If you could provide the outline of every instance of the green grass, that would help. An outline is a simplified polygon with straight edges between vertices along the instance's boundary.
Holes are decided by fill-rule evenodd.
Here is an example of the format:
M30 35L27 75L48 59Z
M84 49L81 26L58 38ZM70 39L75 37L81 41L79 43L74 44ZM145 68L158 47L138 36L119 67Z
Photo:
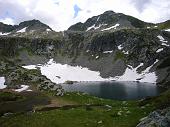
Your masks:
M0 92L0 103L10 101L16 101L22 98L22 96L8 92Z
M139 121L139 119L145 117L149 112L153 110L154 109L150 106L145 106L145 108L141 108L138 101L116 101L104 99L97 98L89 95L78 93L66 93L65 96L61 97L56 97L56 99L62 99L66 101L70 101L75 102L75 104L81 105L83 106L68 108L61 108L53 110L45 111L41 111L33 113L28 113L11 115L7 117L1 117L0 119L0 123L1 127L48 127L46 126L53 127L133 127L137 125ZM47 93L48 96L51 96L53 94ZM107 107L106 105L112 106L110 107L112 108ZM121 112L121 115L118 114L118 112Z
M126 56L123 52L119 51L117 51L115 55L115 57L113 61L114 64L117 60L122 59L120 60L125 60Z
M18 113L0 118L0 123L1 127L132 127L136 126L141 118L145 117L152 111L158 108L165 108L170 106L170 89L159 96L150 98L144 100L128 101L118 101L98 98L96 97L81 93L73 92L68 92L62 97L54 97L52 93L47 92L43 92L42 94L52 99L57 99L54 101L72 102L72 106L66 103L67 107L60 107L62 108L57 107L52 109L41 106L39 111L34 112L30 112ZM40 109L46 109L45 111Z
M125 115L127 113L125 113L121 116L116 115L118 110L119 112L119 108L117 107L109 111L97 108L93 108L92 110L88 111L87 110L83 108L79 108L66 110L54 110L46 112L38 112L30 114L24 114L16 116L14 116L10 118L4 118L0 120L2 127L48 127L46 126L53 127L95 127L99 126L110 127L132 127L136 125L141 117L145 116L145 111L139 108L129 108L129 110L133 113ZM103 121L100 124L99 121ZM4 121L9 121L7 122Z
M159 29L169 29L170 27L170 20L167 20L167 21L160 23L157 24Z
M107 99L97 98L97 97L86 94L81 93L77 92L70 92L66 93L64 97L59 97L67 101L71 101L75 102L79 104L89 104L93 105L91 104L99 105L103 105L108 104L114 106L112 105L117 106L119 105L123 102L121 101L114 101Z

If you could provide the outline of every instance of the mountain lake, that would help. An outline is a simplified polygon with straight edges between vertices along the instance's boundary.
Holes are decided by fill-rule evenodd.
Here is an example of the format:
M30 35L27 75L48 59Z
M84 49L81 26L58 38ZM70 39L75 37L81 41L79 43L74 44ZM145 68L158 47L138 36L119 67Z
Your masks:
M158 95L166 89L164 89L162 88L155 85L156 84L149 83L145 83L139 82L141 83L136 82L126 81L119 82L115 81L100 81L96 82L79 82L71 84L66 84L62 85L65 90L71 92L77 91L82 92L98 97L107 99L120 100L133 100L142 99L147 97L156 96Z

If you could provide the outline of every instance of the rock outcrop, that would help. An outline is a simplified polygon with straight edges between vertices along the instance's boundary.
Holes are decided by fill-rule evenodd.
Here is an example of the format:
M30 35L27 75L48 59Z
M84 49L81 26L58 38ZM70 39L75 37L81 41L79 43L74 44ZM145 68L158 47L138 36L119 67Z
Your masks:
M10 64L8 60L8 62L1 61L0 64L1 72L0 70L0 75L6 76L5 77L5 85L7 85L7 89L16 89L20 88L22 84L34 87L38 89L38 90L47 91L53 92L56 96L63 96L64 92L61 85L59 84L54 83L41 74L40 70L35 69L33 70L28 70L19 66L15 65L12 61Z
M155 111L151 113L146 117L141 119L141 122L136 126L139 127L169 127L170 125L170 108L165 108L167 109L159 110Z

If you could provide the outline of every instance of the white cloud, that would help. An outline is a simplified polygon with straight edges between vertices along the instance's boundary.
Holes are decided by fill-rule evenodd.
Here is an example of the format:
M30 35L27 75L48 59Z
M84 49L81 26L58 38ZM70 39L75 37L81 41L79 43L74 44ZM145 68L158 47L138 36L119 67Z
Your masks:
M143 10L140 14L141 15L137 16L139 18L145 21L150 22L159 22L163 21L168 20L170 19L170 1L168 0L152 0L150 4L147 4Z
M5 19L0 19L0 22L2 22L6 24L9 24L14 25L14 23L13 19L9 18L3 18Z
M80 21L83 22L86 20L90 17L103 13L103 12L108 10L112 10L116 12L119 12L133 16L134 16L142 20L149 22L157 22L164 21L170 18L170 1L168 0L149 0L149 2L146 0L141 0L137 1L131 0L124 0L123 2L119 0L64 0L12 0L0 0L0 21L2 21L6 23L13 23L17 24L22 21L34 19L37 19L47 24L51 27L57 31L66 29L71 25L75 23ZM75 3L79 8L80 6L81 10L78 14L76 18L74 18L74 7Z

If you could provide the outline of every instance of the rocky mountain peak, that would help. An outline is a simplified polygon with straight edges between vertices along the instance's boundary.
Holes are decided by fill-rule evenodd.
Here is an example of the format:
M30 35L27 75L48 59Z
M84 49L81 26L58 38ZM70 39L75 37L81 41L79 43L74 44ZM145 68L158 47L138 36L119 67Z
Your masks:
M28 31L32 31L30 30L34 31L32 30L37 31L46 31L48 28L51 32L52 29L50 27L43 23L38 20L33 19L33 20L26 21L22 22L18 25L18 29L22 29L26 27L27 32Z
M27 36L33 36L34 34L34 37L38 37L43 34L43 35L46 34L46 36L49 32L53 32L53 30L47 25L39 21L40 20L32 19L34 20L30 20L22 22L18 25L9 25L2 23L0 23L0 33L1 33L0 35L3 36L9 35L12 36L18 36L22 37Z
M131 28L143 28L151 25L151 23L147 23L140 20L131 16L126 15L121 13L116 13L112 11L107 11L102 14L88 19L86 22L82 23L80 23L80 22L68 28L68 30L75 31L104 31L112 29L112 30L114 29Z
M44 24L39 21L39 20L34 19L32 20L24 21L19 24L19 26L27 26L37 24Z
M111 15L115 13L114 11L110 10L109 11L105 11L103 14Z

